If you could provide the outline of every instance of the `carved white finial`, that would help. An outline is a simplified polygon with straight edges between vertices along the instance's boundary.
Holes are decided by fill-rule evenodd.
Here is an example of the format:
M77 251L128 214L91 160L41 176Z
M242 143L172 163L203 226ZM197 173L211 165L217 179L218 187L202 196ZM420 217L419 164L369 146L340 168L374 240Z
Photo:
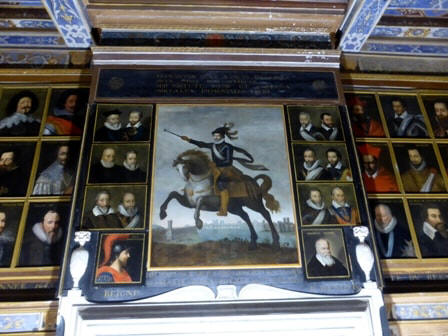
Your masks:
M75 236L74 241L78 243L79 243L79 245L83 247L85 244L85 243L90 241L91 239L91 232L87 231L77 231L76 233L75 231Z
M72 288L77 288L80 280L84 274L87 268L89 257L89 253L84 247L85 244L90 241L91 237L91 232L83 231L76 231L74 241L81 245L73 251L71 256L70 265L70 273L73 279L74 284Z
M374 256L369 246L365 242L366 237L369 235L369 231L367 227L363 226L358 226L353 228L354 236L358 238L360 242L356 247L356 256L358 263L365 274L366 282L371 282L370 275L374 262Z
M367 238L369 234L369 231L367 227L363 226L357 226L353 228L353 230L354 236L358 238L360 241L360 243L364 243L366 237Z

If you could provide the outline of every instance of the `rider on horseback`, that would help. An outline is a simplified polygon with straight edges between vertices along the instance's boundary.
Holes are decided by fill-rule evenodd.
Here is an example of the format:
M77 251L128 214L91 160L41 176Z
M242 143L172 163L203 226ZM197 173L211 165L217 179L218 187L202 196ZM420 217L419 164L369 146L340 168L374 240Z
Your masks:
M243 180L244 176L240 170L233 166L234 159L247 168L254 170L268 170L264 166L252 164L253 158L247 151L241 148L234 146L230 143L226 142L226 138L232 140L237 139L237 131L231 131L233 124L227 123L222 127L217 128L211 132L214 142L208 143L191 139L186 136L181 136L182 140L189 142L201 148L208 148L211 150L213 163L212 169L214 178L214 183L215 193L220 196L220 208L216 215L221 216L227 216L227 208L229 201L229 184L234 183L244 186ZM245 155L249 159L234 157L234 152L239 152Z

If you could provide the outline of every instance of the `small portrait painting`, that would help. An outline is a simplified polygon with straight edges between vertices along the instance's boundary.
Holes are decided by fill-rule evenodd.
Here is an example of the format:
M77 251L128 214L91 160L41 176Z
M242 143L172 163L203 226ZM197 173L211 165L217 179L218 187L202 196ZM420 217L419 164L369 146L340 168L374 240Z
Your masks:
M79 157L79 142L46 142L42 144L38 168L36 178L33 189L32 194L36 196L41 195L70 195L72 194L75 182L77 161Z
M341 183L337 184L331 183L301 183L297 185L299 197L300 212L302 225L332 225L336 224L345 225L355 225L360 224L359 212L353 185L350 183Z
M9 267L11 262L14 246L21 217L23 207L23 203L2 203L0 206L0 267Z
M289 124L292 140L311 141L338 141L343 139L342 131L340 123L340 114L336 107L312 106L287 106Z
M338 229L304 229L302 232L302 241L304 248L305 270L306 277L309 279L346 278L350 278L350 268L348 262L342 230Z
M417 200L408 200L421 254L423 258L438 257L448 257L448 229L447 225L448 203L448 199L426 199L424 200L421 199Z
M70 88L64 89L53 89L50 100L50 105L45 124L43 135L67 135L80 136L83 130L87 107L88 89Z
M14 143L4 143L0 144L0 197L14 197L25 196L33 162L35 148L35 144L26 142Z
M362 166L362 176L365 188L368 193L392 193L400 191L394 174L392 162L389 150L387 144L377 143L358 143L357 148Z
M431 144L401 144L395 143L393 145L404 189L407 192L421 193L438 192L444 192L447 190L435 155L434 150Z
M153 109L152 105L144 105L100 104L97 108L97 112L94 141L148 141L150 138L150 133L153 116L152 118Z
M144 144L107 144L94 144L92 148L89 177L89 183L142 183L146 182L149 151L148 145Z
M115 233L101 234L94 284L133 284L142 282L142 271L144 252L144 234Z
M334 144L330 145L324 144L293 144L293 151L296 176L296 180L312 181L319 180L352 181L352 174L349 165L348 155L344 144Z
M40 130L43 111L47 94L47 89L34 89L5 89L2 94L0 106L0 136L38 136Z
M384 259L399 258L415 258L416 256L414 246L411 237L410 232L403 205L402 200L396 199L369 199L370 212L372 216L372 221L374 224L374 235L376 240L376 244L379 252L380 258Z
M351 121L352 130L355 137L385 137L385 133L381 121L377 104L373 94L358 94L350 93L346 95L346 99Z
M416 96L382 95L380 97L381 104L385 115L386 121L389 131L390 137L397 138L424 138L428 137L428 133L424 118L420 110Z
M448 138L448 96L422 96L423 102L431 124L434 135L437 138Z
M82 225L83 229L140 229L144 227L145 219L146 191L146 186L138 185L127 185L125 186L112 186L102 187L96 186L86 187Z
M19 266L59 266L63 257L63 252L67 226L69 219L70 207L70 203L31 203L26 222L26 227L21 248Z

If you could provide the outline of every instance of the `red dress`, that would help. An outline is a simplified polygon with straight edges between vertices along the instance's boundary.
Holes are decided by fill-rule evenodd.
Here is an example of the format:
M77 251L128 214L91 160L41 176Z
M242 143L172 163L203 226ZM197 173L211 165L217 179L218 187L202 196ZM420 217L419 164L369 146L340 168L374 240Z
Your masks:
M395 179L392 174L387 171L383 168L380 168L376 177L377 178L369 177L364 171L362 174L363 179L365 188L368 193L394 192L398 192L398 186Z
M385 135L384 131L380 123L374 120L370 120L369 126L367 127L368 126L364 123L360 124L354 123L352 123L352 127L355 137L384 137Z
M133 281L125 269L121 272L119 272L113 268L109 266L102 266L97 270L96 277L97 278L103 273L108 273L112 275L113 279L113 281L117 283L131 282Z

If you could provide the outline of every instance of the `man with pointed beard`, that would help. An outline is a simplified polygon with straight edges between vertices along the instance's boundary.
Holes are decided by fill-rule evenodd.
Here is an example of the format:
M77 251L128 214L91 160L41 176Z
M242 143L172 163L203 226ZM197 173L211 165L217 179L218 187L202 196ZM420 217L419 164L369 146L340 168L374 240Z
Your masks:
M306 201L302 213L302 224L306 225L337 224L338 223L335 217L331 215L327 208L325 203L322 198L321 190L315 188L309 189L309 197Z
M96 273L96 283L128 283L133 281L126 269L128 265L128 261L131 257L130 250L126 243L126 240L129 236L129 234L110 234L105 238L103 246L103 261Z
M442 211L437 204L429 204L425 206L423 211L424 215L424 221L418 237L420 249L423 257L448 257L448 231L442 213L446 213L446 211Z
M392 258L415 257L415 254L411 238L408 232L402 229L396 217L394 217L390 208L387 204L377 204L374 210L375 220L374 218L375 232L375 236L379 252L381 258Z
M318 128L312 125L310 113L303 111L299 113L299 124L300 122L299 134L300 138L307 141L312 141L323 140L323 136L319 132Z
M324 136L324 140L338 140L342 139L341 133L339 129L335 125L333 118L333 116L329 113L325 112L320 115L321 123L321 127L319 128L319 132Z
M115 165L115 151L112 147L108 147L103 150L102 155L100 161L93 164L91 168L89 179L91 183L113 183L124 182L124 178L123 176L124 170L122 167Z
M407 149L409 160L409 169L402 174L403 185L406 192L444 192L446 189L441 175L437 168L433 167L429 167L422 155L419 148L412 146Z
M330 205L329 210L330 214L334 216L339 224L351 224L355 225L360 223L359 216L358 212L356 208L351 206L347 201L346 203L345 194L343 189L339 187L334 187L331 193L332 199L331 207Z
M326 174L327 179L334 180L348 181L352 181L351 170L345 166L342 162L342 156L339 150L333 148L329 148L326 152L327 161L328 163L325 168Z
M7 222L6 211L0 208L0 267L4 267L10 265L13 249L14 242L14 238L11 233L6 230L7 226Z
M448 137L448 106L447 102L441 101L435 101L434 104L435 119L436 123L434 126L434 133L435 137L441 138L445 138Z
M131 192L126 192L122 198L122 203L118 205L118 216L120 220L122 228L132 229L133 228L141 227L141 218L138 207L136 205L135 195Z
M96 141L123 141L123 131L120 116L122 112L117 109L113 109L115 110L106 111L101 114L106 118L103 126L96 131L95 138Z
M149 129L142 124L143 113L140 111L130 111L128 117L128 122L124 130L124 140L129 141L147 141L149 138Z
M74 182L74 173L67 165L69 157L69 146L64 144L59 146L58 145L56 160L48 167L42 171L36 181L32 195L68 195L73 192Z
M28 239L25 240L22 249L20 265L23 266L42 266L59 265L62 256L63 240L63 234L62 229L60 226L60 216L57 211L50 209L44 215L41 222L34 224L32 228L32 232Z
M121 222L111 205L110 198L111 200L111 195L108 190L103 190L98 193L95 198L95 205L92 209L87 215L85 219L84 227L87 228L99 229L110 228L122 228Z
M303 155L303 162L302 167L300 167L298 172L299 174L298 179L308 181L327 179L326 172L322 166L320 160L317 159L315 151L309 147L304 150Z
M365 110L367 104L365 100L363 100L358 97L354 97L354 98L348 101L348 105L351 107L352 127L355 137L384 137L385 135L384 131L380 123L369 116Z
M379 160L381 153L381 148L379 147L368 144L359 144L357 147L361 156L362 166L363 167L362 176L365 188L368 193L393 192L398 192L398 185L392 172L380 165Z
M392 108L394 115L388 119L387 123L389 128L390 136L393 137L427 137L428 133L424 121L423 116L418 114L412 114L407 111L407 106L406 102L402 99L398 97L394 97L391 101Z
M313 277L338 276L348 276L348 272L345 266L337 258L332 255L331 250L331 246L329 240L324 238L318 238L315 243L315 250L316 252L310 260L307 265L307 272L308 276Z
M123 177L122 182L145 182L146 178L146 173L140 169L137 160L137 151L131 150L126 153L125 159L123 162Z

